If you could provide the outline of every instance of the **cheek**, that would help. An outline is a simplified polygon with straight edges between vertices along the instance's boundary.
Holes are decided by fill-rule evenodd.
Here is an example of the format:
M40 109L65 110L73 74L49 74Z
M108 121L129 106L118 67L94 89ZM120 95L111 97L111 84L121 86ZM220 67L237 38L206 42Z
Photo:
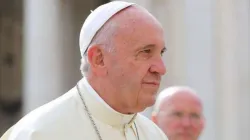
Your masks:
M199 135L202 131L204 127L204 124L202 123L198 125L193 127L194 129L195 134Z
M173 121L174 120L169 120L169 122L167 122L167 126L169 126L169 129L173 130L177 130L180 126L179 122Z
M115 79L117 84L119 83L123 88L127 88L126 89L123 89L132 94L128 94L129 97L134 96L131 98L135 98L136 95L134 94L138 94L139 98L145 98L149 98L148 96L144 97L144 96L145 95L141 93L147 93L150 90L142 89L142 85L141 83L144 78L146 79L146 78L150 77L148 74L149 65L132 61L133 60L122 60L122 63L112 66L112 72L113 74L116 73L116 75L113 75L113 79ZM141 97L142 95L143 97Z
M173 120L169 119L165 119L165 120L158 123L162 126L161 127L165 133L166 132L168 135L172 135L176 133L180 127L179 123Z
M143 75L145 76L148 72L150 68L151 65L149 61L142 61L131 59L129 60L128 61L128 65L130 69L133 69L133 72L138 75Z

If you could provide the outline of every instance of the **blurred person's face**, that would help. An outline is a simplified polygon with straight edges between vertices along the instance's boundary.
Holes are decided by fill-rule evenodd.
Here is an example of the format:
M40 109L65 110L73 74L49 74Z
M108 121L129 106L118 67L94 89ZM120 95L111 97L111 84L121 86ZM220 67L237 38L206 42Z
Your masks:
M191 94L187 94L183 93L185 94L176 94L172 97L163 102L160 108L160 111L156 118L158 126L164 131L167 136L169 140L197 140L203 129L204 125L204 119L202 113L202 107L201 103L198 98Z

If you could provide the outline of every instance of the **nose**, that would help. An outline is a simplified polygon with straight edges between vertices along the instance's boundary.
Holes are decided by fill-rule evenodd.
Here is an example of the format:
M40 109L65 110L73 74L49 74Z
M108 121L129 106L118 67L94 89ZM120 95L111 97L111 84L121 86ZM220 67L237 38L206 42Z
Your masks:
M160 58L156 58L153 63L151 67L150 68L150 72L155 73L159 73L160 75L164 75L166 72L166 68L164 63L162 57L158 57Z
M191 125L191 121L189 117L183 117L182 120L182 125L185 127L187 127Z

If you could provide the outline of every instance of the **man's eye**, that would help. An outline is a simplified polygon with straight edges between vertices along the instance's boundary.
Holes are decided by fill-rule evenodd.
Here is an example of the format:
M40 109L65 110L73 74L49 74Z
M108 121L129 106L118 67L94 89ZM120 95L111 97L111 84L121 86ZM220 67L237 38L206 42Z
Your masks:
M174 111L173 116L179 117L182 117L184 115L180 112L175 112Z
M165 50L164 50L162 52L161 50L161 55L162 57L165 52Z
M196 119L200 119L200 115L196 114L197 113L192 113L191 116L191 118Z
M144 50L140 50L137 54L137 58L140 59L144 59L142 60L149 59L153 54L153 50L151 49L142 49Z
M141 52L146 53L151 53L151 50L149 49L145 49L147 50L144 50Z

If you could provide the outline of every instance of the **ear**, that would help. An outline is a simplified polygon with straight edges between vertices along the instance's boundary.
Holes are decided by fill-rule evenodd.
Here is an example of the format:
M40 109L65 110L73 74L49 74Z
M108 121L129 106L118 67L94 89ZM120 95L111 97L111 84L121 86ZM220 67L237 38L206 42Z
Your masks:
M153 112L151 118L152 121L156 124L158 124L156 116L156 114L157 113Z
M88 51L87 54L88 52L88 59L90 66L92 72L96 75L102 76L105 75L106 72L104 60L104 51L102 47L98 45L94 45L96 46L91 46Z
M202 128L201 129L203 130L206 124L206 120L205 116L202 116L201 125Z

